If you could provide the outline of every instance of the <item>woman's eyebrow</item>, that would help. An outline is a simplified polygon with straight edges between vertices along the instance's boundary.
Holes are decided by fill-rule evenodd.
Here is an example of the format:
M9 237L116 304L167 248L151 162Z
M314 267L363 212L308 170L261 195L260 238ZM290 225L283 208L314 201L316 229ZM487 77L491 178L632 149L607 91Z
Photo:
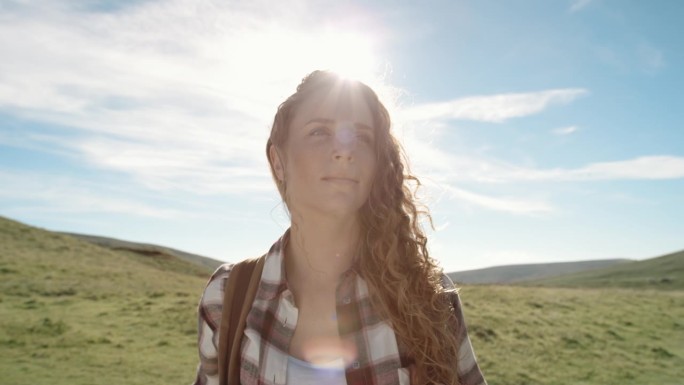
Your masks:
M321 118L314 118L305 123L305 126L310 124L313 123L332 124L334 124L335 121L331 119Z
M363 123L355 122L354 124L357 129L362 130L368 131L372 133L374 133L374 130L369 126Z
M304 126L306 126L312 123L316 123L332 125L336 123L336 121L332 119L322 118L313 118L305 123ZM370 131L371 133L375 133L374 132L373 128L363 123L357 122L353 122L353 125L359 130Z

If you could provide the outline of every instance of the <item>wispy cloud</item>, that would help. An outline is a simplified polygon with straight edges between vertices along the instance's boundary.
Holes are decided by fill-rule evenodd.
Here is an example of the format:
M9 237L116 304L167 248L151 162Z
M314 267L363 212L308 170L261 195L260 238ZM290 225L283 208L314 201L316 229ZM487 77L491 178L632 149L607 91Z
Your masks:
M644 156L625 160L593 163L579 168L565 168L541 169L522 167L504 163L481 160L474 161L473 164L479 164L478 171L474 173L462 173L456 170L448 174L454 180L471 180L482 182L502 183L508 182L543 181L583 181L606 180L656 180L679 179L684 178L684 157L659 155L660 156Z
M594 0L573 0L570 6L570 12L577 12L583 9L589 5Z
M684 178L684 157L659 155L661 156L645 156L624 160L592 163L586 166L575 168L538 169L516 166L499 162L489 164L480 168L481 175L477 177L477 181L499 183L510 182L555 181L559 182L566 181L626 180L663 180ZM459 174L453 173L453 177L458 178ZM461 177L468 177L468 174L462 174Z
M270 122L278 104L292 91L303 75L317 68L332 68L346 60L352 70L360 64L372 66L373 31L363 36L317 18L315 5L309 6L303 2L273 3L263 1L249 2L173 1L145 2L108 12L70 7L67 2L45 8L30 2L7 8L0 26L0 46L4 55L0 65L0 111L27 121L49 123L39 135L26 126L23 132L2 138L6 144L60 151L88 165L126 173L149 187L191 189L208 193L251 193L271 188L264 150ZM363 20L363 11L357 11L350 19Z
M148 217L166 219L174 219L191 216L189 212L147 203L139 199L132 199L120 196L122 192L108 191L100 184L85 182L80 182L76 179L65 176L57 176L47 173L27 172L17 172L9 170L0 170L0 183L3 187L0 191L0 199L13 202L12 207L4 207L3 211L12 212L13 210L67 213L98 213L125 214L140 217Z
M664 67L666 63L663 52L649 43L643 42L637 46L636 51L638 60L641 67L645 72L652 74Z
M256 159L252 162L244 155L245 162L241 162L239 153L230 151L231 138L226 138L227 145L223 149L208 145L204 146L191 143L157 142L133 141L115 138L86 136L66 137L53 134L19 133L8 135L0 132L0 145L22 148L53 154L77 163L85 163L88 167L121 173L132 178L131 182L156 191L170 190L181 192L190 192L200 195L268 193L274 191L266 159ZM260 143L252 148L262 147Z
M549 182L607 180L659 180L684 178L684 156L657 154L617 160L592 162L580 167L556 168L532 167L509 162L481 154L462 144L453 147L456 142L449 140L449 147L445 146L446 142L442 137L446 131L445 125L428 123L419 125L407 124L400 132L400 137L414 167L419 173L437 182L456 186L464 182L484 183ZM578 126L567 126L551 130L556 135L570 135L578 131ZM544 207L545 202L537 202L539 207Z
M440 139L432 132L413 128L406 129L399 134L406 151L411 156L409 160L413 170L419 177L427 189L427 195L430 204L446 199L459 201L471 207L517 215L547 215L557 210L553 205L544 200L529 196L519 197L476 192L469 186L464 186L467 182L484 183L499 182L501 178L514 172L516 168L505 163L468 155L464 153L459 154L442 149L437 143Z
M578 127L574 126L568 126L566 127L561 127L553 129L552 132L557 135L569 135L576 132Z
M552 105L569 103L588 92L584 89L572 88L570 89L558 89L526 93L512 93L482 96L476 96L461 98L445 102L427 103L414 106L401 111L400 120L407 121L454 120L469 120L500 123L510 119L532 115L540 112Z
M65 5L48 9L19 4L8 11L0 24L0 45L4 54L0 64L0 110L27 120L50 123L43 131L0 132L0 143L55 153L94 167L129 175L134 182L153 190L166 190L204 194L239 194L274 193L263 150L276 104L288 95L306 72L345 59L334 49L349 43L356 59L363 59L370 49L358 36L332 33L326 25L313 23L316 13L303 3L276 5L266 2L175 1L147 2L110 13L72 9ZM461 186L460 182L494 183L532 181L681 178L684 174L681 157L656 156L593 164L575 169L534 169L441 149L439 140L407 137L405 143L420 173L439 184L450 197L481 208L518 214L545 214L556 210L550 203L532 198L480 194ZM498 123L543 112L552 106L571 103L589 91L578 87L531 92L474 96L398 109L396 121L437 124L456 119ZM59 182L64 188L57 190L14 176L1 175L4 185L24 184L28 189L4 189L4 194L26 195L35 201L62 202L68 209L130 211L141 215L172 217L181 213L127 200L111 194L97 195L87 188L68 188L70 179ZM648 47L643 50L652 67L663 64ZM566 136L577 129L573 126L554 131ZM577 1L578 10L589 2Z
M524 196L499 195L491 193L481 193L473 191L473 184L536 183L559 182L580 182L604 180L663 180L684 178L684 157L665 155L646 156L607 162L596 162L574 168L548 168L523 166L473 153L466 148L457 149L444 147L441 137L445 130L432 130L433 125L428 124L419 128L409 125L399 134L409 156L412 167L430 189L430 195L458 200L483 209L513 214L532 215L547 215L559 210L552 202L534 197ZM558 135L569 135L577 130L577 126L569 126L553 130Z
M511 197L499 197L480 194L450 185L443 185L449 194L451 198L457 199L461 201L469 203L481 208L514 214L524 214L529 215L548 214L557 210L554 207L546 202L527 198Z
M639 72L651 75L655 74L667 66L667 62L665 54L663 50L642 39L642 40L626 47L621 47L595 46L593 49L595 54L599 61L622 74L627 74L631 72Z
M677 179L684 178L684 157L672 156L643 156L637 158L619 161L593 163L587 166L578 169L562 170L556 170L545 172L547 178L551 179L568 180L613 180L617 179L626 180L652 180Z

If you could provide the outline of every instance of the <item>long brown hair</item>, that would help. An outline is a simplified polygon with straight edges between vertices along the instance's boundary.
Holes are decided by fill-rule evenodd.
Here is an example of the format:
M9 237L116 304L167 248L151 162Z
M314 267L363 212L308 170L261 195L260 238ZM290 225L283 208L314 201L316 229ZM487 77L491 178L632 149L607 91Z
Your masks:
M418 206L415 192L421 182L410 173L405 155L400 145L390 132L391 123L389 113L371 88L360 82L341 78L337 74L326 71L315 71L304 78L295 92L278 107L266 148L268 158L271 146L281 147L286 142L289 127L297 108L305 99L318 90L338 88L343 93L353 88L359 90L373 116L375 133L375 152L377 159L376 173L369 197L360 212L364 237L362 241L363 257L358 260L359 272L368 285L372 301L388 319L397 336L398 342L408 353L415 363L411 378L418 383L458 384L457 367L459 340L456 334L455 319L442 282L443 271L429 255L427 248L427 239L419 223L421 216L431 220L427 210ZM271 162L271 171L282 198L286 197L285 184L278 179Z

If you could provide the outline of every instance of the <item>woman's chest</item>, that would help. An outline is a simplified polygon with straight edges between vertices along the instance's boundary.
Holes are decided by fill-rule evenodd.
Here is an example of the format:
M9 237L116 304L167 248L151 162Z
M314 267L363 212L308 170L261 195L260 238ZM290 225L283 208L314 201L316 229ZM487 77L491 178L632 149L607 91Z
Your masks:
M298 315L295 330L290 343L289 351L290 355L306 361L313 362L328 359L340 358L342 342L339 335L335 297L335 292L322 292L315 295L300 296L297 300Z

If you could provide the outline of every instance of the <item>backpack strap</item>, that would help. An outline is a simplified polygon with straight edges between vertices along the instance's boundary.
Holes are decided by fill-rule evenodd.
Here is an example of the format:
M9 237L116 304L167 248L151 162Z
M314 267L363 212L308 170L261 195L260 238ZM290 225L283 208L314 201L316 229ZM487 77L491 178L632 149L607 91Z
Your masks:
M246 319L254 300L261 277L265 259L265 255L259 258L248 259L238 263L233 266L224 285L224 294L221 321L219 335L219 350L218 354L219 376L219 385L238 385L240 381L240 352L242 337L246 323Z

